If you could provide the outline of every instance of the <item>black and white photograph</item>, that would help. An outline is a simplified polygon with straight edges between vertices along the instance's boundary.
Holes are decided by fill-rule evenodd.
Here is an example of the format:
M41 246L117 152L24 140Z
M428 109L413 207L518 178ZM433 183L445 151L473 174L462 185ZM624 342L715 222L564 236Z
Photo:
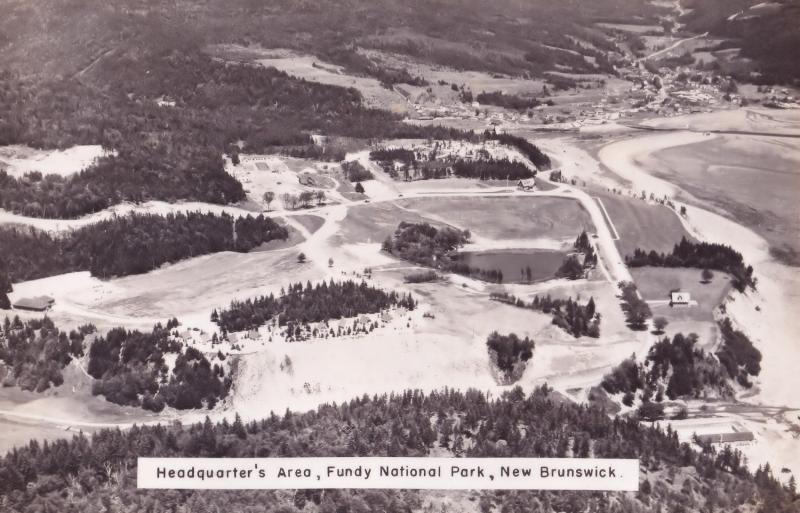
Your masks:
M800 73L800 0L0 0L0 513L800 513Z

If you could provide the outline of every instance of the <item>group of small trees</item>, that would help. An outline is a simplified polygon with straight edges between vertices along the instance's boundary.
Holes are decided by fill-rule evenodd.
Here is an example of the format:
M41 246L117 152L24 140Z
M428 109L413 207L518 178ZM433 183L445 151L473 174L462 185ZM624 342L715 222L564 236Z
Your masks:
M585 230L577 238L573 245L576 252L582 255L582 262L577 255L569 255L564 259L555 276L574 280L582 278L586 275L586 270L593 267L597 264L597 256Z
M353 317L363 314L377 313L393 307L399 307L413 310L417 304L411 295L385 291L368 285L363 281L359 283L352 280L337 282L332 280L312 285L309 281L304 287L301 282L291 285L277 297L272 294L242 301L233 301L228 308L213 311L210 319L226 332L235 332L257 328L270 322L283 326L289 323L304 324Z
M520 339L516 334L502 335L495 331L490 334L486 342L488 351L493 364L500 372L500 382L505 385L513 383L520 379L525 369L527 361L532 358L535 345L534 341L527 337Z
M647 321L652 315L649 305L639 295L636 285L631 282L622 282L618 285L621 291L622 308L626 316L627 324L632 330L641 331L647 329Z
M18 386L24 390L42 392L51 387L59 387L63 382L62 369L74 358L84 356L83 341L86 334L94 331L94 326L86 325L68 333L58 330L52 320L47 317L22 321L16 316L12 319L6 317L0 329L0 369L0 378L3 386Z
M595 300L591 297L586 304L581 304L571 298L563 299L554 299L549 295L541 297L537 295L528 303L517 297L504 292L499 293L492 293L489 297L493 300L512 305L521 308L526 308L553 315L552 323L577 338L583 336L598 338L600 334L600 327L601 315L596 310Z
M369 180L374 178L372 172L367 169L358 161L346 161L341 164L342 169L348 181L353 182L361 182L365 180Z
M326 200L326 193L322 190L305 190L296 195L288 192L281 194L281 200L286 210L294 210L300 208L308 208L312 206L312 203L316 203L317 206L322 205Z

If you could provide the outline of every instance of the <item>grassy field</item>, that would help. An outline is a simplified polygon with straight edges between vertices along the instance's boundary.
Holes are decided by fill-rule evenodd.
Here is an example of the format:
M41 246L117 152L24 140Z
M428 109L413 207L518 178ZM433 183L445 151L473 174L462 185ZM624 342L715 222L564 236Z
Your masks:
M545 238L560 240L574 239L582 230L593 231L593 226L590 217L577 201L563 198L532 197L528 198L514 197L484 197L454 198L417 198L399 201L399 204L422 215L428 215L463 229L468 229L475 235L491 239L522 239Z
M675 212L667 207L659 205L652 205L640 200L604 192L591 194L600 199L613 224L619 237L616 243L622 256L631 255L636 247L648 250L655 250L659 252L668 252L672 250L675 243L679 242L683 236L692 239L684 228Z
M321 217L315 215L305 214L297 215L292 218L299 223L312 233L316 232L324 223L324 219Z
M648 301L657 300L668 300L670 291L679 290L690 293L692 299L698 303L696 306L682 307L661 307L653 308L654 315L662 315L671 320L690 319L701 321L713 321L713 311L724 299L731 289L730 276L715 271L713 280L708 284L701 283L701 269L666 268L644 267L631 269L631 273L643 298Z
M363 204L351 207L342 223L338 233L333 237L334 242L351 244L355 243L376 242L382 242L393 233L401 221L414 222L426 222L436 225L442 224L437 223L416 213L387 202L371 204Z

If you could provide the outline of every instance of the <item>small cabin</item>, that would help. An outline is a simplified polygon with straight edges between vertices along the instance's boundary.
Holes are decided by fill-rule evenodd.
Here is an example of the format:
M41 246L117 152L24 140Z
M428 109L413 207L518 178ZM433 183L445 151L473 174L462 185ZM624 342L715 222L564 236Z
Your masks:
M535 179L531 178L529 179L522 179L517 182L517 189L525 191L534 191L536 186Z

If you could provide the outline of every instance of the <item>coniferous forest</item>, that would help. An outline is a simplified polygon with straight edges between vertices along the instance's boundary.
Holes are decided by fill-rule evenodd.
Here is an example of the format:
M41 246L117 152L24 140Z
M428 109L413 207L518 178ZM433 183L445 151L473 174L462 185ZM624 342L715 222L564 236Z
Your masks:
M94 326L87 325L69 333L59 330L49 318L35 319L22 321L17 317L10 319L6 317L0 329L0 374L0 383L3 387L16 386L24 390L42 392L51 387L59 387L64 381L62 370L74 358L83 356L84 352L83 344L84 336L94 331Z
M720 323L723 343L714 355L696 347L699 339L696 334L685 335L678 333L671 339L666 336L651 347L643 365L632 358L627 359L604 377L601 384L608 393L624 393L631 402L636 391L642 389L642 400L661 402L665 394L668 399L705 397L733 397L733 391L729 383L734 380L746 389L752 386L749 377L759 375L761 355L744 334L732 328L728 318Z
M363 281L359 283L349 280L338 282L332 280L314 285L298 283L290 285L277 297L272 294L242 301L233 301L227 309L213 310L211 319L225 331L232 332L254 329L273 321L282 326L289 324L305 324L380 312L395 306L412 310L416 307L416 302L410 294L399 294L395 292L387 292L369 285Z
M105 335L94 339L88 351L88 372L94 379L91 393L104 396L108 401L122 405L137 406L157 412L168 406L178 409L213 408L218 400L225 397L232 384L231 378L226 376L223 368L218 364L211 365L207 358L195 348L188 347L182 352L182 344L170 336L170 330L178 325L177 320L173 320L164 327L156 325L151 332L130 331L123 328L112 329ZM177 353L174 365L171 370L164 359L165 353Z
M384 111L366 107L358 90L300 80L272 68L218 61L180 39L190 34L172 34L166 38L161 33L136 41L134 50L113 60L103 60L90 77L32 81L5 71L0 73L0 145L23 144L36 148L59 149L82 144L98 144L113 151L89 168L71 176L33 174L18 179L0 170L0 208L30 216L73 218L110 207L122 201L192 200L223 204L244 200L244 187L224 169L223 154L234 152L288 152L313 153L310 130L365 139L375 137L463 137L457 129L415 127L401 123L399 117ZM170 98L174 106L158 105L161 98ZM234 145L243 140L243 148Z
M639 493L547 491L469 491L483 511L593 513L723 511L746 511L753 505L758 512L787 513L797 510L794 494L779 484L768 467L751 474L744 467L742 455L730 448L717 452L709 446L699 453L679 442L676 433L646 426L634 419L610 418L599 407L578 405L543 387L526 396L519 387L493 400L476 391L446 391L427 394L415 391L355 399L341 404L325 404L310 412L265 415L263 420L246 422L238 417L215 424L208 420L197 425L137 426L125 431L103 429L90 437L80 434L68 441L32 442L0 458L0 502L8 513L49 510L67 513L94 513L114 508L132 511L157 511L165 507L177 511L326 512L418 511L428 492L381 490L318 490L237 492L136 490L136 457L172 457L426 456L433 450L474 457L560 457L641 458L641 481Z
M190 212L165 215L137 214L115 217L85 226L62 236L54 236L29 228L0 228L0 245L3 249L5 271L12 281L17 282L70 272L88 270L95 276L104 278L147 272L165 264L196 256L223 251L246 252L272 240L288 238L288 230L268 217L262 215L234 218L228 214L217 215L209 213Z

